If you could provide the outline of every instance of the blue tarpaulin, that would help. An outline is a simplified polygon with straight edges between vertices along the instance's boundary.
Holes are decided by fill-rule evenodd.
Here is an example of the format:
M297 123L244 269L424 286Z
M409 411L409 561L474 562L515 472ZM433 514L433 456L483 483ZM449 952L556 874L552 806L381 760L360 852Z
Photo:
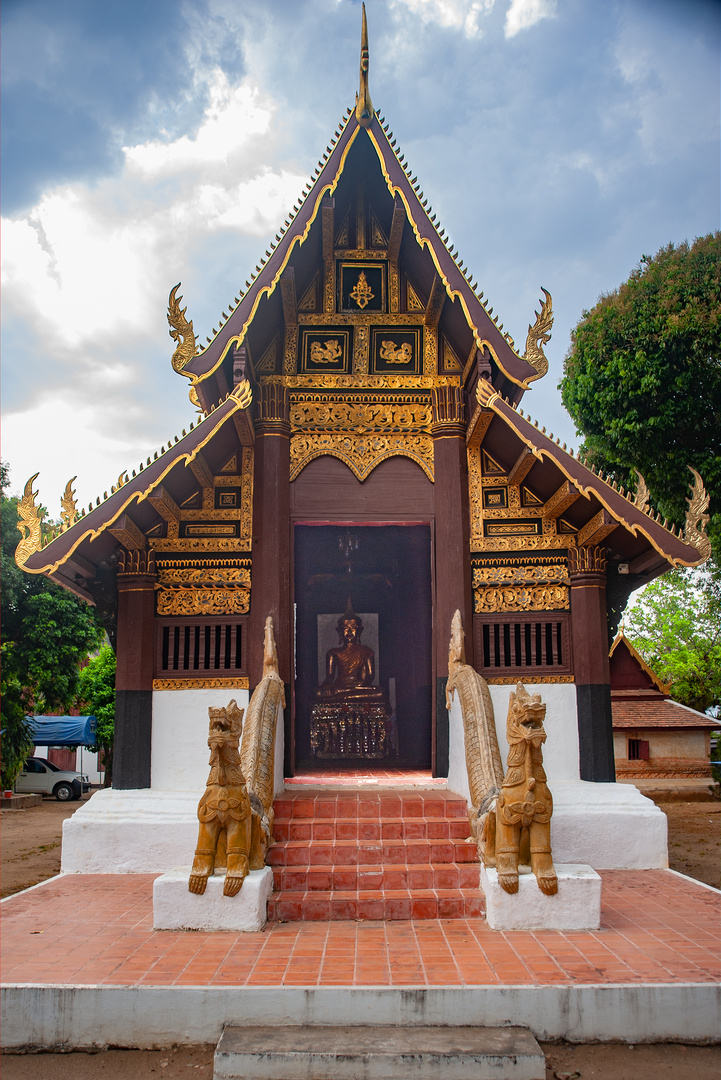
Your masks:
M27 718L31 725L34 744L42 746L95 746L96 718L93 716L33 716Z

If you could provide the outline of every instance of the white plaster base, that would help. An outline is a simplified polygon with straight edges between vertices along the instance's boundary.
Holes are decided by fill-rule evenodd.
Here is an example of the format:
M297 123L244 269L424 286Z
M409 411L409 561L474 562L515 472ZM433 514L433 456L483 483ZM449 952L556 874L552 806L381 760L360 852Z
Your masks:
M496 930L533 930L542 929L565 930L592 930L600 927L601 879L590 866L582 864L559 864L554 862L558 883L558 894L549 897L541 891L531 870L519 874L519 891L515 894L508 894L499 886L497 869L481 866L481 885L486 895L486 918L490 928Z
M104 789L97 792L63 823L61 870L68 873L162 873L172 867L189 863L195 850L198 834L197 806L202 791L189 793L154 791L150 789L124 790Z
M201 895L190 892L188 885L190 866L174 869L156 879L153 886L153 924L155 930L232 930L238 932L253 932L262 930L267 921L267 902L273 889L273 874L270 867L250 872L244 881L239 893L233 897L223 896L225 873L214 873L208 880L205 893Z
M587 863L598 869L655 869L668 867L667 819L663 811L631 785L616 783L602 784L580 781L550 784L554 807L551 822L551 839L554 861L560 863Z

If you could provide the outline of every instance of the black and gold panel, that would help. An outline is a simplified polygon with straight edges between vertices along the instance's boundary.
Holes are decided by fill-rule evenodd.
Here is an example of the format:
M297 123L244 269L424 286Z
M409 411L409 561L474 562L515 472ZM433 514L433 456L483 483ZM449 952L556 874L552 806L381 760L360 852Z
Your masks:
M372 328L370 348L371 374L401 374L416 375L421 373L422 328L379 328Z
M309 328L302 330L300 357L300 369L302 373L310 374L327 373L348 373L350 369L351 345L351 329L347 327L339 328L324 328L320 330Z
M206 521L180 522L180 538L237 538L239 534L239 521L216 522Z
M511 537L520 537L542 535L542 519L536 519L493 521L484 521L484 536L491 538L500 537L506 538Z
M220 488L216 487L214 490L214 501L215 509L239 509L241 505L241 489L238 487L224 487Z
M339 311L346 313L383 313L387 311L386 289L387 267L385 262L354 262L338 261L338 273Z
M483 488L483 505L485 509L496 508L506 508L508 505L508 489L504 487Z

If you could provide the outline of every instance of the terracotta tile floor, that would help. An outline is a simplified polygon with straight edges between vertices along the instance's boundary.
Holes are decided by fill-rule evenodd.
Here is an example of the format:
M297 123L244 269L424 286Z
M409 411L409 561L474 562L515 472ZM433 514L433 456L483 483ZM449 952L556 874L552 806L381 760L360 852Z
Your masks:
M493 932L482 918L385 922L302 922L270 925L261 933L153 931L152 924L152 884L155 875L67 875L3 902L2 981L8 983L139 985L431 985L714 982L721 978L721 896L662 869L661 871L603 871L602 929L596 932Z

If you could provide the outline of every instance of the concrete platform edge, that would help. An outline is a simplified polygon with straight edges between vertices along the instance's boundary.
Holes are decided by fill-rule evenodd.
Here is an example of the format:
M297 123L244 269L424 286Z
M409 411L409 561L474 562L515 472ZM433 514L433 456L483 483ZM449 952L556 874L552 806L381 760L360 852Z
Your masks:
M334 1025L351 1024L527 1026L538 1040L564 1039L574 1043L603 1041L721 1043L721 986L711 983L605 984L564 986L368 987L270 987L50 986L30 984L5 985L0 990L1 1045L4 1050L76 1050L111 1047L152 1049L174 1045L218 1042L224 1025Z

